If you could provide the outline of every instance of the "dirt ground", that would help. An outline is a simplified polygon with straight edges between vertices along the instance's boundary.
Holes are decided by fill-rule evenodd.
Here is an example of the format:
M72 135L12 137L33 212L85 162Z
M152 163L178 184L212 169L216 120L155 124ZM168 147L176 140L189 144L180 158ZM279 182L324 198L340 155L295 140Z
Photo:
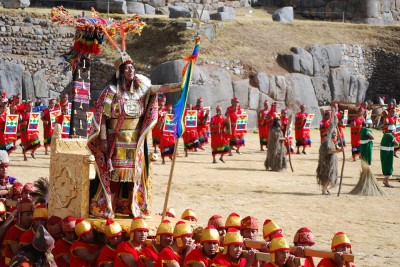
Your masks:
M291 244L295 232L301 227L306 226L313 230L316 240L315 248L329 250L331 239L335 232L344 231L351 239L353 252L356 256L355 265L360 266L397 266L400 258L399 215L400 182L392 181L395 188L383 188L387 195L383 197L372 197L356 196L348 194L358 181L361 168L359 160L352 162L349 145L346 150L346 157L342 191L340 197L336 196L338 186L331 190L332 196L323 196L317 184L315 176L318 158L319 134L317 130L312 130L313 146L307 150L307 155L292 155L294 173L289 168L281 172L266 172L264 166L266 153L259 150L258 134L249 132L246 136L246 146L242 148L242 155L235 154L231 157L225 156L225 163L212 164L211 149L208 145L205 150L189 154L188 158L184 157L182 141L179 145L179 154L176 161L172 186L168 206L173 207L179 216L187 208L192 208L196 213L201 223L206 224L209 217L216 214L226 217L233 211L244 217L250 215L257 217L259 221L259 238L262 238L262 225L265 219L273 219L282 229L287 239ZM40 148L36 153L36 160L29 157L29 161L24 163L20 148L11 155L11 165L9 175L17 177L22 182L32 181L42 176L49 177L49 156L44 155L44 149ZM160 160L153 165L153 212L158 213L162 211L171 162L163 166ZM374 130L375 138L372 168L374 174L380 175L379 144L382 134ZM399 160L395 159L394 174L399 175ZM339 173L343 158L339 153ZM346 135L349 144L349 129L346 129Z

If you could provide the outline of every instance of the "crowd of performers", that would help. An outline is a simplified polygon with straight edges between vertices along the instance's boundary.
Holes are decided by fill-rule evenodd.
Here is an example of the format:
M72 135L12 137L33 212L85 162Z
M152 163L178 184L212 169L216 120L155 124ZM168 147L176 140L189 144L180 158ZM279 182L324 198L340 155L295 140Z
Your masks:
M351 254L351 242L344 232L339 232L334 235L331 242L332 255L319 261L318 265L314 265L314 259L305 253L317 242L310 228L302 227L294 235L294 246L290 246L283 234L283 230L272 220L266 218L262 227L263 240L257 241L259 228L258 219L252 216L248 216L242 219L237 213L231 213L225 221L222 216L216 215L209 218L206 228L197 228L194 233L189 223L198 221L196 213L191 208L184 211L180 220L174 226L167 218L160 223L154 236L149 236L149 228L145 220L140 216L132 219L129 229L123 229L120 224L112 219L108 219L102 229L95 229L87 219L68 216L62 218L55 215L49 216L44 198L35 196L33 185L28 183L23 186L15 181L10 191L5 197L15 199L16 205L11 209L0 202L0 266L32 266L36 267L53 266L89 267L93 266L106 267L138 266L147 267L211 266L216 267L251 267L302 266L307 267L356 266L345 259L344 254ZM1 161L0 176L5 177L8 161ZM257 252L269 256L269 261L256 260ZM167 209L166 217L177 217L174 209Z
M60 100L50 99L48 107L45 107L38 97L35 103L30 100L22 100L20 94L14 95L8 100L6 93L1 93L0 106L0 150L6 151L9 154L16 150L16 143L19 139L25 161L29 160L26 155L29 151L33 159L35 156L35 152L41 145L39 134L39 120L43 120L43 142L45 150L45 154L48 155L48 150L51 143L51 139L54 131L54 123L62 123L63 115L68 115L69 109L68 94L63 94ZM34 111L34 108L43 107L39 110ZM52 114L56 114L52 120L51 116Z
M227 154L232 156L232 150L241 155L240 148L245 145L244 135L246 132L247 116L241 108L239 100L236 97L231 100L231 106L228 107L224 116L221 106L216 106L215 115L211 116L210 107L204 107L202 98L197 99L195 107L187 103L185 111L185 131L183 135L185 157L188 157L189 152L197 152L198 149L204 150L204 145L209 144L209 136L211 140L213 163L217 163L216 156L219 156L219 160L225 164L223 156ZM165 157L172 159L176 140L174 134L173 125L170 124L173 118L172 109L172 105L165 106L166 98L159 98L159 111L157 124L152 130L154 152L157 152L157 148L159 147L162 159L162 164L165 164Z

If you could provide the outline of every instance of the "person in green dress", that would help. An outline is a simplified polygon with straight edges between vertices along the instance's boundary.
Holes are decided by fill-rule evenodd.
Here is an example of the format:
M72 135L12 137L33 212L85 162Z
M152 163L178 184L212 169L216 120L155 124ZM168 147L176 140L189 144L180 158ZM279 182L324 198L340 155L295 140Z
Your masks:
M362 129L360 135L361 140L360 142L361 156L364 161L368 163L368 165L371 165L372 157L372 150L374 137L370 128L372 124L372 120L369 117L363 124Z
M392 188L393 186L389 184L389 179L392 175L393 171L394 151L394 147L399 145L395 138L393 134L395 130L395 126L394 125L390 125L387 132L383 135L380 146L380 155L382 171L384 178L383 183L385 187L387 187Z

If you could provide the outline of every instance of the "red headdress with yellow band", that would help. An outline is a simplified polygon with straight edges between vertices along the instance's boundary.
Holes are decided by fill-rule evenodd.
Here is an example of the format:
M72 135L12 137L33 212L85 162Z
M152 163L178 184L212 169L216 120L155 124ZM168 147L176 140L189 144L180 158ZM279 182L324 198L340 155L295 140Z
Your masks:
M270 241L270 235L274 234L283 230L276 224L271 220L270 219L266 219L263 225L263 237L265 241Z
M133 233L135 231L141 231L139 230L145 231L149 231L148 225L141 216L137 217L136 217L132 220L130 228L130 233Z
M174 232L174 228L172 224L169 220L163 220L157 229L156 236L156 243L159 244L160 244L160 235L168 235L173 236Z
M212 225L203 229L201 235L201 243L209 242L218 243L220 239L218 230L213 226Z
M108 239L111 238L121 235L122 231L122 228L120 224L112 219L108 218L110 219L107 219L106 224L104 229L106 236Z
M225 223L225 227L228 228L242 229L241 228L241 220L242 220L239 214L235 213L231 213L228 217Z
M290 249L290 247L288 243L281 233L277 233L271 241L270 246L269 244L271 258L271 262L275 262L275 253L279 252L280 251L289 251Z

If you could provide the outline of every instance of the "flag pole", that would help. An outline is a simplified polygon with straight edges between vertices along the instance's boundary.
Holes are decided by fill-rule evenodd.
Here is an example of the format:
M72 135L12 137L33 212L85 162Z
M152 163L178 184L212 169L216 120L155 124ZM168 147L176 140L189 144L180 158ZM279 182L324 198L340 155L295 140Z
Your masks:
M179 141L180 138L176 138L174 148L173 157L170 170L166 193L165 197L163 210L162 215L162 221L163 221L166 215L166 209L167 211L169 197L172 180L173 176L176 157Z
M174 149L172 162L167 187L162 215L162 222L166 215L166 214L172 181L178 146L179 140L183 134L185 130L184 112L186 107L186 103L189 92L192 74L193 68L198 55L200 44L200 37L197 35L194 48L191 56L184 58L187 62L182 71L181 93L180 97L174 106L174 115L175 135L176 137Z

